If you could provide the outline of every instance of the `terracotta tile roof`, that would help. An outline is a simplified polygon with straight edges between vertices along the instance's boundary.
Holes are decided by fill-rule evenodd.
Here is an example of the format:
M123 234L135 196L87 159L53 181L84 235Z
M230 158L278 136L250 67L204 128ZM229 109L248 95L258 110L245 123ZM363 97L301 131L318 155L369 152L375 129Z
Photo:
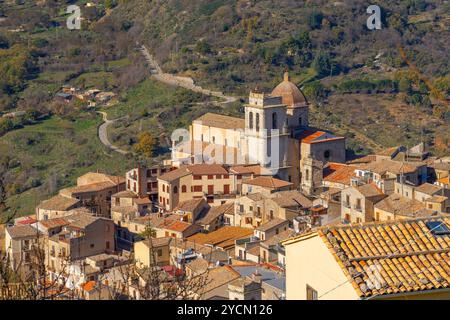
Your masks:
M256 230L266 232L277 227L284 225L286 225L288 221L283 219L277 218L275 218L263 224L256 228Z
M57 195L47 200L42 201L37 207L39 209L47 210L64 211L68 210L74 207L80 203L81 202L77 199L60 195Z
M350 166L344 164L336 163L328 163L330 164L323 169L323 180L328 182L339 183L345 185L350 185L351 177L356 177L356 172L355 174L356 167Z
M33 224L37 222L34 215L30 215L32 216L28 216L21 218L23 219L17 220L16 219L16 224L21 225L29 225Z
M248 254L259 257L260 255L260 247L261 246L257 245L253 247L247 250L246 249L246 254Z
M387 197L376 204L374 206L375 209L379 209L396 215L402 216L417 217L423 215L429 215L433 214L433 211L427 210L425 204L416 200L407 198L397 194L392 194Z
M16 226L8 227L6 229L7 233L12 237L10 238L15 238L30 237L37 236L37 229L34 228L29 225L14 225Z
M150 247L150 245L153 247L157 247L166 246L170 245L173 238L171 237L163 237L159 238L154 238L143 240L143 244L144 244L148 247Z
M378 188L375 184L371 183L367 184L355 187L364 197L372 197L376 196L383 195L383 194L382 190Z
M219 128L228 129L245 129L245 119L217 114L211 113L207 113L193 121L193 123L197 123L201 122L203 126L215 127Z
M280 232L279 234L275 235L267 240L266 240L262 242L261 243L262 246L267 248L271 246L274 246L283 241L291 237L295 234L295 231L288 229L288 230Z
M188 237L188 240L197 243L205 245L210 245L220 247L226 250L226 249L234 247L234 242L235 240L247 237L253 234L253 230L251 229L232 226L225 226L215 231L211 232L207 234L202 233L198 233L192 236Z
M63 218L69 222L69 226L81 229L84 229L91 224L99 220L106 220L105 218L97 217L95 217L89 214L85 213L77 213Z
M441 178L437 181L440 183L445 185L450 186L450 177L443 177L445 178Z
M209 262L204 259L199 257L195 259L186 264L186 268L188 268L193 271L197 273L201 273L206 272L209 266Z
M215 206L210 208L209 209L203 217L199 219L196 223L200 225L206 225L211 223L216 219L225 214L230 214L234 213L234 202L230 202L219 206Z
M311 144L318 143L326 142L345 139L345 137L338 137L331 134L327 132L321 131L312 130L308 129L301 132L298 138L303 143Z
M67 219L63 218L53 218L55 219L43 220L38 223L45 228L48 229L50 229L65 226L70 224L70 223Z
M121 198L136 198L138 197L137 194L129 190L125 190L116 193L112 195L112 197Z
M157 228L164 229L176 232L183 232L193 225L192 224L182 221L169 221L171 222L166 221L156 226Z
M176 212L178 211L187 212L193 212L200 207L201 207L205 206L206 202L207 201L203 198L199 198L197 199L193 199L180 202L177 207L172 211Z
M72 197L76 194L81 193L86 193L103 191L103 190L115 187L117 186L117 184L107 181L103 182L101 182L90 184L79 186L78 186L67 188L60 190L60 195L66 196L68 197Z
M170 243L171 247L172 247L185 250L192 249L196 252L200 253L205 256L206 255L211 254L214 250L210 247L206 246L202 244L196 243L196 242L184 239L176 239L176 238Z
M423 291L437 289L450 288L450 234L440 235L435 235L427 225L431 220L450 228L450 218L439 217L431 219L398 220L390 223L355 226L324 228L317 232L330 251L359 296L365 298L381 295ZM372 274L377 271L376 280L380 286L373 285L375 278Z
M252 194L248 194L244 196L241 197L245 197L253 201L260 201L266 198L265 196L260 193L250 193Z
M289 182L271 177L269 176L260 176L253 179L248 179L243 181L243 184L246 184L258 186L266 188L275 189L286 187L293 186L293 184Z
M82 180L90 182L87 184L91 184L101 182L109 182L114 184L115 185L125 183L125 178L121 176L115 176L97 172L89 172L77 178L77 181Z
M433 196L425 200L426 202L441 203L442 203L449 199L448 198L444 196L434 195L436 196Z
M192 173L194 175L214 175L219 174L224 175L228 174L228 172L222 165L216 164L193 164L195 165L190 165L187 167L188 171Z
M168 172L158 177L158 180L162 180L164 181L171 182L180 178L187 175L191 174L192 173L187 170L187 167L182 167Z
M274 193L270 199L277 203L280 207L284 208L289 207L295 207L300 206L304 208L308 208L312 206L312 200L311 200L300 192L296 190L290 190L288 191L282 191Z
M235 165L237 166L232 166L229 171L237 174L254 174L258 175L261 174L262 169L261 166L257 165Z
M207 293L228 283L238 278L240 278L240 274L229 266L224 266L216 268L210 270L207 275L206 285L205 285L203 290L203 294Z
M390 172L394 174L401 174L402 172L405 174L414 172L423 164L419 163L403 162L398 161L386 160L382 160L380 161L374 162L366 164L361 164L360 169L377 173L378 174L383 174L386 172Z
M95 289L96 285L96 281L89 281L87 282L82 285L82 289L85 291L89 292Z
M423 183L423 184L415 188L415 191L419 192L424 193L431 196L442 190L442 187L428 183Z

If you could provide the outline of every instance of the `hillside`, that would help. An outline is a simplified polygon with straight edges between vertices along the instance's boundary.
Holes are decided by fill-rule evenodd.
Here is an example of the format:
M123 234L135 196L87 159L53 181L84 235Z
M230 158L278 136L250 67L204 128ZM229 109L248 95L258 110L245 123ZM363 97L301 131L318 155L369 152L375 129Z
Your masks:
M435 135L449 133L448 99L450 91L448 43L450 43L449 23L445 17L450 5L441 1L376 1L383 9L383 30L370 31L365 27L367 16L365 1L247 1L225 0L203 1L127 1L120 4L101 25L113 23L132 25L128 32L150 48L167 72L190 77L203 86L237 95L243 98L257 85L269 91L281 80L282 71L289 69L293 80L301 86L311 102L320 107L316 109L318 124L326 125L335 118L335 127L350 134L350 145L357 151L373 151L376 145L389 146L400 144L412 145L422 140L427 141L434 152L444 153L448 150L433 150ZM351 141L364 133L377 143L365 147L366 139ZM380 116L375 116L363 105L369 105ZM395 132L390 137L384 132ZM339 123L347 123L340 129Z

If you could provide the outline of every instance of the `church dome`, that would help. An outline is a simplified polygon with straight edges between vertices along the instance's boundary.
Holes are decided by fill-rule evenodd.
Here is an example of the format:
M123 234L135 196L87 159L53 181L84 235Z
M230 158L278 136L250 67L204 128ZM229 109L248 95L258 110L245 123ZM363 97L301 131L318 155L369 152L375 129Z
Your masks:
M304 95L296 85L290 81L289 73L285 71L284 76L284 81L279 84L271 93L272 96L281 96L283 104L285 104L290 107L298 107L307 106L307 101Z

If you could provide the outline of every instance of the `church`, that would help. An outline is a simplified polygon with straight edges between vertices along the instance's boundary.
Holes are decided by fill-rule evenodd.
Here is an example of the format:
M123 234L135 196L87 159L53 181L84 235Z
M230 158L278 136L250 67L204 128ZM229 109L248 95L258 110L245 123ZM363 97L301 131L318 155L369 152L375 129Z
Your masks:
M290 80L289 73L285 72L283 81L270 93L261 92L258 88L250 92L248 103L244 105L245 117L240 118L211 113L206 114L193 121L189 129L189 140L174 145L172 151L172 162L179 165L193 163L218 163L232 165L258 164L263 170L264 174L271 175L290 182L307 193L312 194L321 186L314 181L321 181L323 166L329 162L345 162L345 138L336 136L330 133L313 128L309 126L309 104L301 90Z

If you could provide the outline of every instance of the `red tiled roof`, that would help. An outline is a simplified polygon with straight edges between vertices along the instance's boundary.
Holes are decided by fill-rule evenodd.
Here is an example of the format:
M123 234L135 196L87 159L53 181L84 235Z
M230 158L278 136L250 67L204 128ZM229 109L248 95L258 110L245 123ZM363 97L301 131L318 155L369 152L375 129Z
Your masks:
M339 183L346 185L350 185L350 181L352 177L356 177L355 170L357 168L348 165L337 163L328 163L330 164L324 168L323 173L323 177L324 181Z
M311 144L315 143L319 143L337 140L341 140L346 138L344 137L338 137L326 132L322 131L309 130L305 130L300 134L299 139L303 143Z
M224 174L228 174L228 172L222 165L216 164L195 164L187 167L188 171L192 173L194 175L207 175Z
M260 176L253 179L250 179L243 181L243 183L251 185L259 186L273 189L285 187L292 186L293 184L289 182L271 177L269 176Z
M94 281L89 281L85 283L82 286L83 290L88 292L92 291L95 287L96 286L96 282Z
M69 221L63 218L55 218L53 219L40 221L40 224L43 226L48 229L63 226L71 224L69 222Z
M189 228L191 225L192 224L182 221L173 221L169 223L168 224L164 223L159 226L159 228L165 229L177 232L182 232Z

